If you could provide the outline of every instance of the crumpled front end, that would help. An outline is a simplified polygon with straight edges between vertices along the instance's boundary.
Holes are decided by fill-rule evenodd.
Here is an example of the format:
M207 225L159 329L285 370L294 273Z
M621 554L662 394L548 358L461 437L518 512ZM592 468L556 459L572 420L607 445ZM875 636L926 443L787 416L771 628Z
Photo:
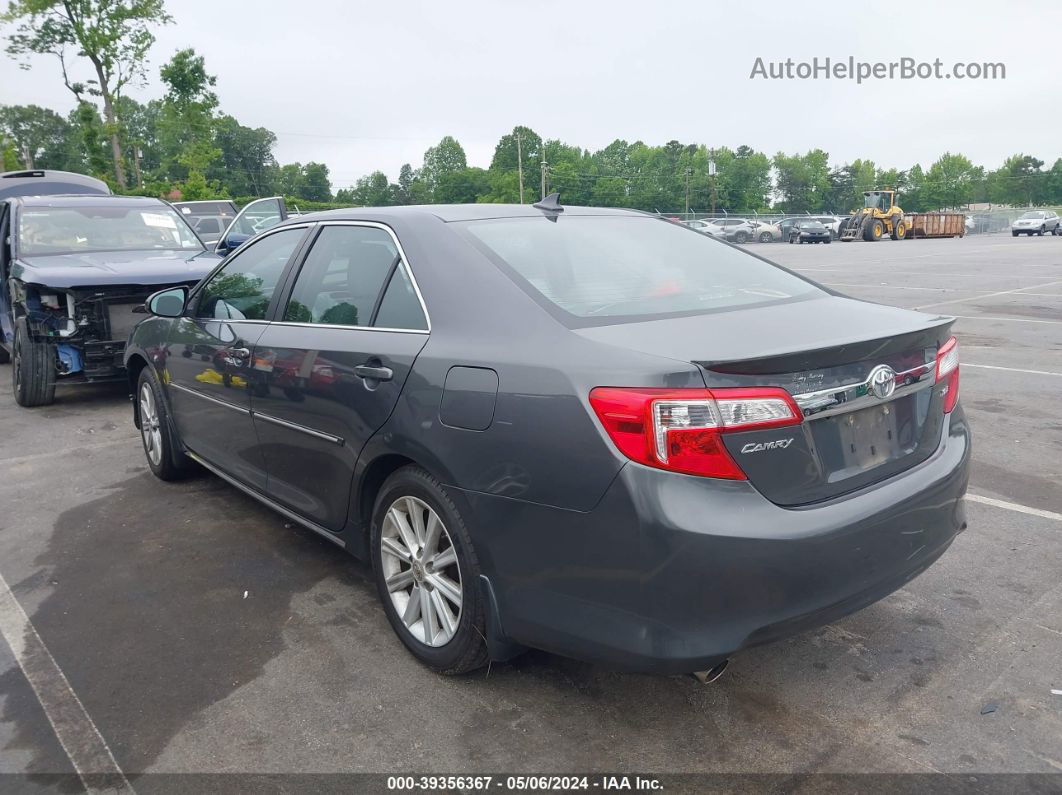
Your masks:
M95 287L52 288L43 285L18 283L13 298L25 316L30 335L36 342L45 342L54 348L57 375L65 380L104 381L121 377L124 371L123 354L130 332L144 316L140 310L148 296L158 288L138 285Z

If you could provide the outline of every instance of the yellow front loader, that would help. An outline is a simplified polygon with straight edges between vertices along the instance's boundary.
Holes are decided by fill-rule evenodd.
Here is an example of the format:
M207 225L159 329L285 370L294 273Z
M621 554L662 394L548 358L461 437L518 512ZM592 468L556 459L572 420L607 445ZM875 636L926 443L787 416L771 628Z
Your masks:
M891 190L864 191L864 206L842 222L839 234L839 240L847 242L860 239L870 242L876 241L887 235L894 240L901 240L906 237L908 229L903 210L895 202L895 191Z

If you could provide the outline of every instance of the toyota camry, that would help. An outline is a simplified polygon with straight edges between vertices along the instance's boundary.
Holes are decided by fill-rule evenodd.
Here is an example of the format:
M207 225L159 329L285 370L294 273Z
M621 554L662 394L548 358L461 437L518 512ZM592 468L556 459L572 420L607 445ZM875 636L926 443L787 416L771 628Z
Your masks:
M959 400L959 355L950 318L854 300L738 248L662 219L634 211L561 206L554 195L535 205L471 205L339 210L287 219L241 244L198 286L169 288L152 296L124 354L149 468L164 481L204 468L371 564L386 617L409 652L438 672L460 673L533 647L617 668L661 672L712 672L736 652L820 625L877 601L928 569L962 531L971 439Z

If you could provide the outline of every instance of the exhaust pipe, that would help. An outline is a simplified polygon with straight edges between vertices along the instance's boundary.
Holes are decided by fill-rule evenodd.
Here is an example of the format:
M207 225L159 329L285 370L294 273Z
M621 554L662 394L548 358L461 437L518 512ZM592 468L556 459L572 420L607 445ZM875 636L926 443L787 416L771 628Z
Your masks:
M729 664L729 659L725 659L707 671L697 671L693 672L693 676L702 684L709 684L716 681L723 675Z

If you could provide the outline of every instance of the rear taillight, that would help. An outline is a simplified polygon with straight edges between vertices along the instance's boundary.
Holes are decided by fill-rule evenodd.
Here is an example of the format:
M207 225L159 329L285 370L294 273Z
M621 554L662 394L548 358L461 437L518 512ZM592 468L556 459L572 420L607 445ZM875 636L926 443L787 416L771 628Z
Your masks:
M590 392L590 402L613 442L629 458L645 465L686 474L729 479L747 479L725 447L721 436L729 432L764 429L800 424L803 416L788 392L775 388L721 389L668 389L599 387Z
M945 413L951 412L957 403L959 391L959 350L956 338L952 337L938 350L936 361L936 383L944 382L943 394L944 398L943 409Z

